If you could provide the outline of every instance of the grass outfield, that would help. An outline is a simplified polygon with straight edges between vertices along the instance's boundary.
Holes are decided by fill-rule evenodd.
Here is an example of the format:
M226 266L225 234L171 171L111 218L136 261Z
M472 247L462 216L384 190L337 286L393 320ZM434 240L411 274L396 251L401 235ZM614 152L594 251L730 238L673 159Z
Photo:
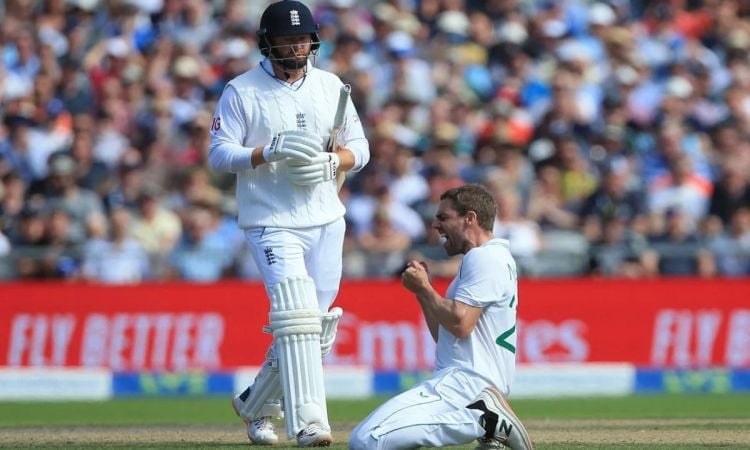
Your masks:
M512 402L515 411L525 423L538 449L555 448L750 448L750 395L655 395L614 398L588 398L516 400ZM173 399L133 399L102 402L0 402L0 447L55 447L78 448L123 447L148 448L178 447L189 448L238 448L246 445L243 427L233 412L227 398L177 398ZM353 426L380 403L382 398L358 401L330 401L329 412L336 442L332 448L346 448L346 439Z

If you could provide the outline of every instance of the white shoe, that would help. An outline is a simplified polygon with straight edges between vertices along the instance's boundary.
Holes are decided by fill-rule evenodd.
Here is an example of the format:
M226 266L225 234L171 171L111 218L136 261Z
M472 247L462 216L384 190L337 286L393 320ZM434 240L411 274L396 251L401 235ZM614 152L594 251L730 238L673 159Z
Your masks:
M500 448L506 446L513 450L532 450L533 446L527 431L513 411L504 396L493 386L489 386L480 392L476 399L466 408L479 410L483 412L479 422L486 431L486 435L478 439L480 444L477 449L486 450Z
M311 423L297 434L297 445L300 447L328 447L332 442L332 436L330 430L319 424L315 423Z
M242 418L246 425L248 440L249 438L251 444L260 445L276 445L279 441L278 435L275 433L275 429L270 417L263 417L253 420L249 420L241 416L239 412L240 409L237 403L243 401L238 397L234 397L232 400L232 405L237 415Z
M276 445L279 441L278 435L275 432L274 426L270 417L262 417L252 421L248 424L247 433L251 443L259 445Z
M481 437L476 440L480 443L474 450L499 450L507 448L500 442L500 440L494 437L487 438L485 437Z

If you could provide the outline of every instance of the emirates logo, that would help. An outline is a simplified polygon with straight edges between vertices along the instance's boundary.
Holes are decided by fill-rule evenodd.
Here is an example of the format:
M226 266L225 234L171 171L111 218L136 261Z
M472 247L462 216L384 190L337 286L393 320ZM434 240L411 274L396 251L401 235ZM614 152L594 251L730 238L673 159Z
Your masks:
M296 26L300 26L301 24L299 14L297 10L290 10L290 19L291 25Z

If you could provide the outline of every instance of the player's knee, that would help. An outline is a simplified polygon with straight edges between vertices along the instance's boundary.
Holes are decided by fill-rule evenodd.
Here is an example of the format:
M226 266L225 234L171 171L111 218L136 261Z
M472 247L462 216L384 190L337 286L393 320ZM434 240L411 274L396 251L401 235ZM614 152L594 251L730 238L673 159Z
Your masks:
M351 432L348 446L350 450L370 450L376 448L377 442L371 435L371 431L372 431L366 422L362 422Z

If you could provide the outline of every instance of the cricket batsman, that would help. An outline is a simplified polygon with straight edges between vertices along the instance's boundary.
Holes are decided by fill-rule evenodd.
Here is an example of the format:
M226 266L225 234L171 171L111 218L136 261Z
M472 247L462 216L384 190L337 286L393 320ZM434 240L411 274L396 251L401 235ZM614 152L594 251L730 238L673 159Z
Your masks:
M235 173L239 224L260 270L270 303L269 327L274 338L262 367L253 384L232 400L235 411L247 424L247 434L252 444L271 445L279 442L271 417L284 417L287 437L302 447L328 446L332 442L324 389L322 358L332 347L341 308L330 308L338 292L342 270L342 253L345 230L344 207L337 195L344 171L360 171L369 161L369 145L347 89L336 75L314 67L313 63L320 44L318 28L309 9L299 1L279 1L268 6L262 14L257 34L260 49L265 58L258 66L236 77L227 84L217 104L210 131L209 163L214 170Z

